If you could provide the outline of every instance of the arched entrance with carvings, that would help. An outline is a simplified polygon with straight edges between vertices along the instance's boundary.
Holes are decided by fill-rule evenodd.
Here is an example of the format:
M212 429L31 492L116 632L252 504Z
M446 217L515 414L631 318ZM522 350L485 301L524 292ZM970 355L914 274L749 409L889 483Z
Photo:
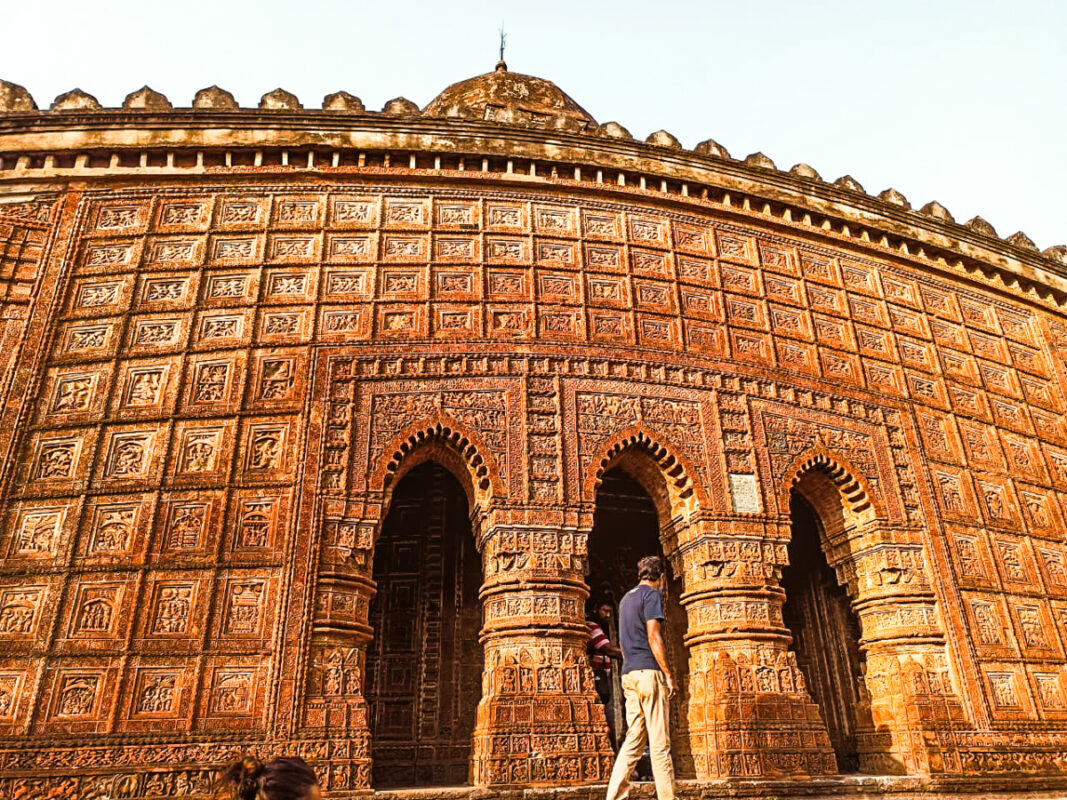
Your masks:
M610 600L616 610L612 623L612 639L617 643L617 603L637 583L636 566L639 559L648 555L665 556L662 540L663 520L651 495L636 475L647 481L657 475L647 468L654 466L650 458L638 451L627 453L606 470L596 491L594 521L588 544L589 564L586 579L592 598ZM688 651L684 643L687 626L685 608L678 602L683 590L681 579L671 572L668 560L663 558L669 569L664 601L665 616L664 633L670 664L678 689L671 706L671 738L676 774L680 777L691 777L693 773L688 734ZM606 710L610 726L614 719L620 742L624 726L624 704L617 674L622 665L615 662L612 700Z
M427 460L408 470L396 485L375 548L372 576L378 591L370 605L369 622L375 634L367 649L365 692L372 746L372 784L375 788L460 785L468 781L476 710L481 692L483 652L478 640L482 611L478 595L482 580L482 567L473 536L468 495L454 474L434 460Z
M823 551L823 543L826 539L823 520L803 494L794 489L790 498L791 539L788 548L788 565L783 570L781 585L785 592L783 620L793 637L792 646L812 699L819 705L836 758L839 773L851 773L860 771L858 729L863 724L870 728L870 713L861 688L864 658L859 646L860 626L845 587L841 586ZM809 491L817 480L808 478Z

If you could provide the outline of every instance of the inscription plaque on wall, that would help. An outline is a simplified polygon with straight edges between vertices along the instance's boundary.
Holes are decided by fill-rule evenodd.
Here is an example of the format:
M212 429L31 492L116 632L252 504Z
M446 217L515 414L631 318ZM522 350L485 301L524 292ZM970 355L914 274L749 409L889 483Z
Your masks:
M734 513L760 513L760 504L758 487L755 475L747 474L729 474L730 491L732 499Z

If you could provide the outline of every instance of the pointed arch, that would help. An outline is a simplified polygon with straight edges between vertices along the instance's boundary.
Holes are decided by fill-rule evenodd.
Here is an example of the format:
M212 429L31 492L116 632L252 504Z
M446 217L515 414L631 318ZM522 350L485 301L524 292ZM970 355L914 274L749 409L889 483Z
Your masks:
M865 479L846 457L820 447L809 449L797 456L787 469L778 500L779 508L788 511L790 504L790 495L795 492L803 496L818 514L823 523L828 540L835 543L842 534L885 516Z
M411 469L427 461L435 461L454 475L463 487L472 511L490 507L494 501L506 495L495 460L481 436L445 416L412 424L401 430L383 449L368 478L368 489L383 493L383 507L387 508L392 490Z
M680 448L667 437L643 425L635 425L614 434L606 439L597 450L583 478L582 498L586 500L593 500L605 473L617 466L641 484L656 506L662 528L666 528L674 519L691 517L707 503L704 488L692 479L697 473L693 464Z

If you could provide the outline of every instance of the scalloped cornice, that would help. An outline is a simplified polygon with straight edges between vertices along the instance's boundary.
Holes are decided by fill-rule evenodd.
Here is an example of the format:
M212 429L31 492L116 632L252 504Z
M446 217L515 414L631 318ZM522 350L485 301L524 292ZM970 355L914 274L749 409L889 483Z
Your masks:
M77 90L57 99L54 113L25 109L0 112L0 160L18 160L19 154L162 149L246 149L315 147L342 150L389 150L542 160L648 176L665 187L668 182L713 186L728 194L750 197L764 205L764 213L781 214L786 221L806 212L843 221L846 231L866 229L874 236L902 237L914 243L903 252L925 247L981 262L1067 294L1067 267L1057 246L1040 253L1022 231L1002 240L981 217L960 226L944 206L932 201L916 212L902 195L890 188L874 198L848 175L828 184L814 169L802 164L784 172L759 152L739 162L711 139L684 150L671 135L660 131L639 143L618 123L604 123L593 133L540 129L491 121L423 117L414 103L398 97L378 113L365 111L357 98L340 92L325 98L325 110L302 110L296 97L281 89L264 96L261 109L237 109L229 93L213 87L197 94L195 108L166 109L166 99L147 90L136 93L148 101L131 109L100 109L93 98ZM70 177L61 170L13 170L0 168L0 181L15 177Z

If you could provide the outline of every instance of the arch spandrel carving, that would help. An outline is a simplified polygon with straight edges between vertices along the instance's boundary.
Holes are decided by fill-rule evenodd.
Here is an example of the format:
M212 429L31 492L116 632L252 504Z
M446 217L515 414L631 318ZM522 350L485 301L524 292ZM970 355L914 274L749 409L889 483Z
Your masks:
M715 429L712 393L708 391L667 389L654 383L581 378L562 381L561 396L566 495L570 503L592 507L599 481L612 459L628 448L646 452L663 476L661 487L644 487L652 493L663 523L679 517L686 519L712 507L712 494L717 508L720 500L718 484L713 486L712 471L720 445L711 432Z
M581 495L583 502L592 502L605 473L614 467L620 467L641 484L649 494L657 508L662 527L667 527L673 522L684 524L708 504L704 488L694 476L699 474L693 462L683 449L668 436L646 424L631 425L604 438L590 459L583 476Z
M890 424L883 409L860 409L860 414L843 407L838 414L831 410L805 409L801 411L781 403L754 399L751 403L751 421L759 476L771 489L764 494L775 501L779 515L788 513L789 495L793 480L808 459L817 459L822 456L846 470L858 487L850 492L862 491L864 502L857 496L856 503L868 502L877 516L895 525L921 521L913 516L919 514L913 466L904 446L906 437L900 426Z
M368 473L366 484L369 492L381 493L383 500L382 507L387 510L393 489L411 469L431 459L450 471L461 482L473 512L488 510L507 495L496 461L490 449L479 434L446 414L441 414L407 426L383 448L381 454Z

